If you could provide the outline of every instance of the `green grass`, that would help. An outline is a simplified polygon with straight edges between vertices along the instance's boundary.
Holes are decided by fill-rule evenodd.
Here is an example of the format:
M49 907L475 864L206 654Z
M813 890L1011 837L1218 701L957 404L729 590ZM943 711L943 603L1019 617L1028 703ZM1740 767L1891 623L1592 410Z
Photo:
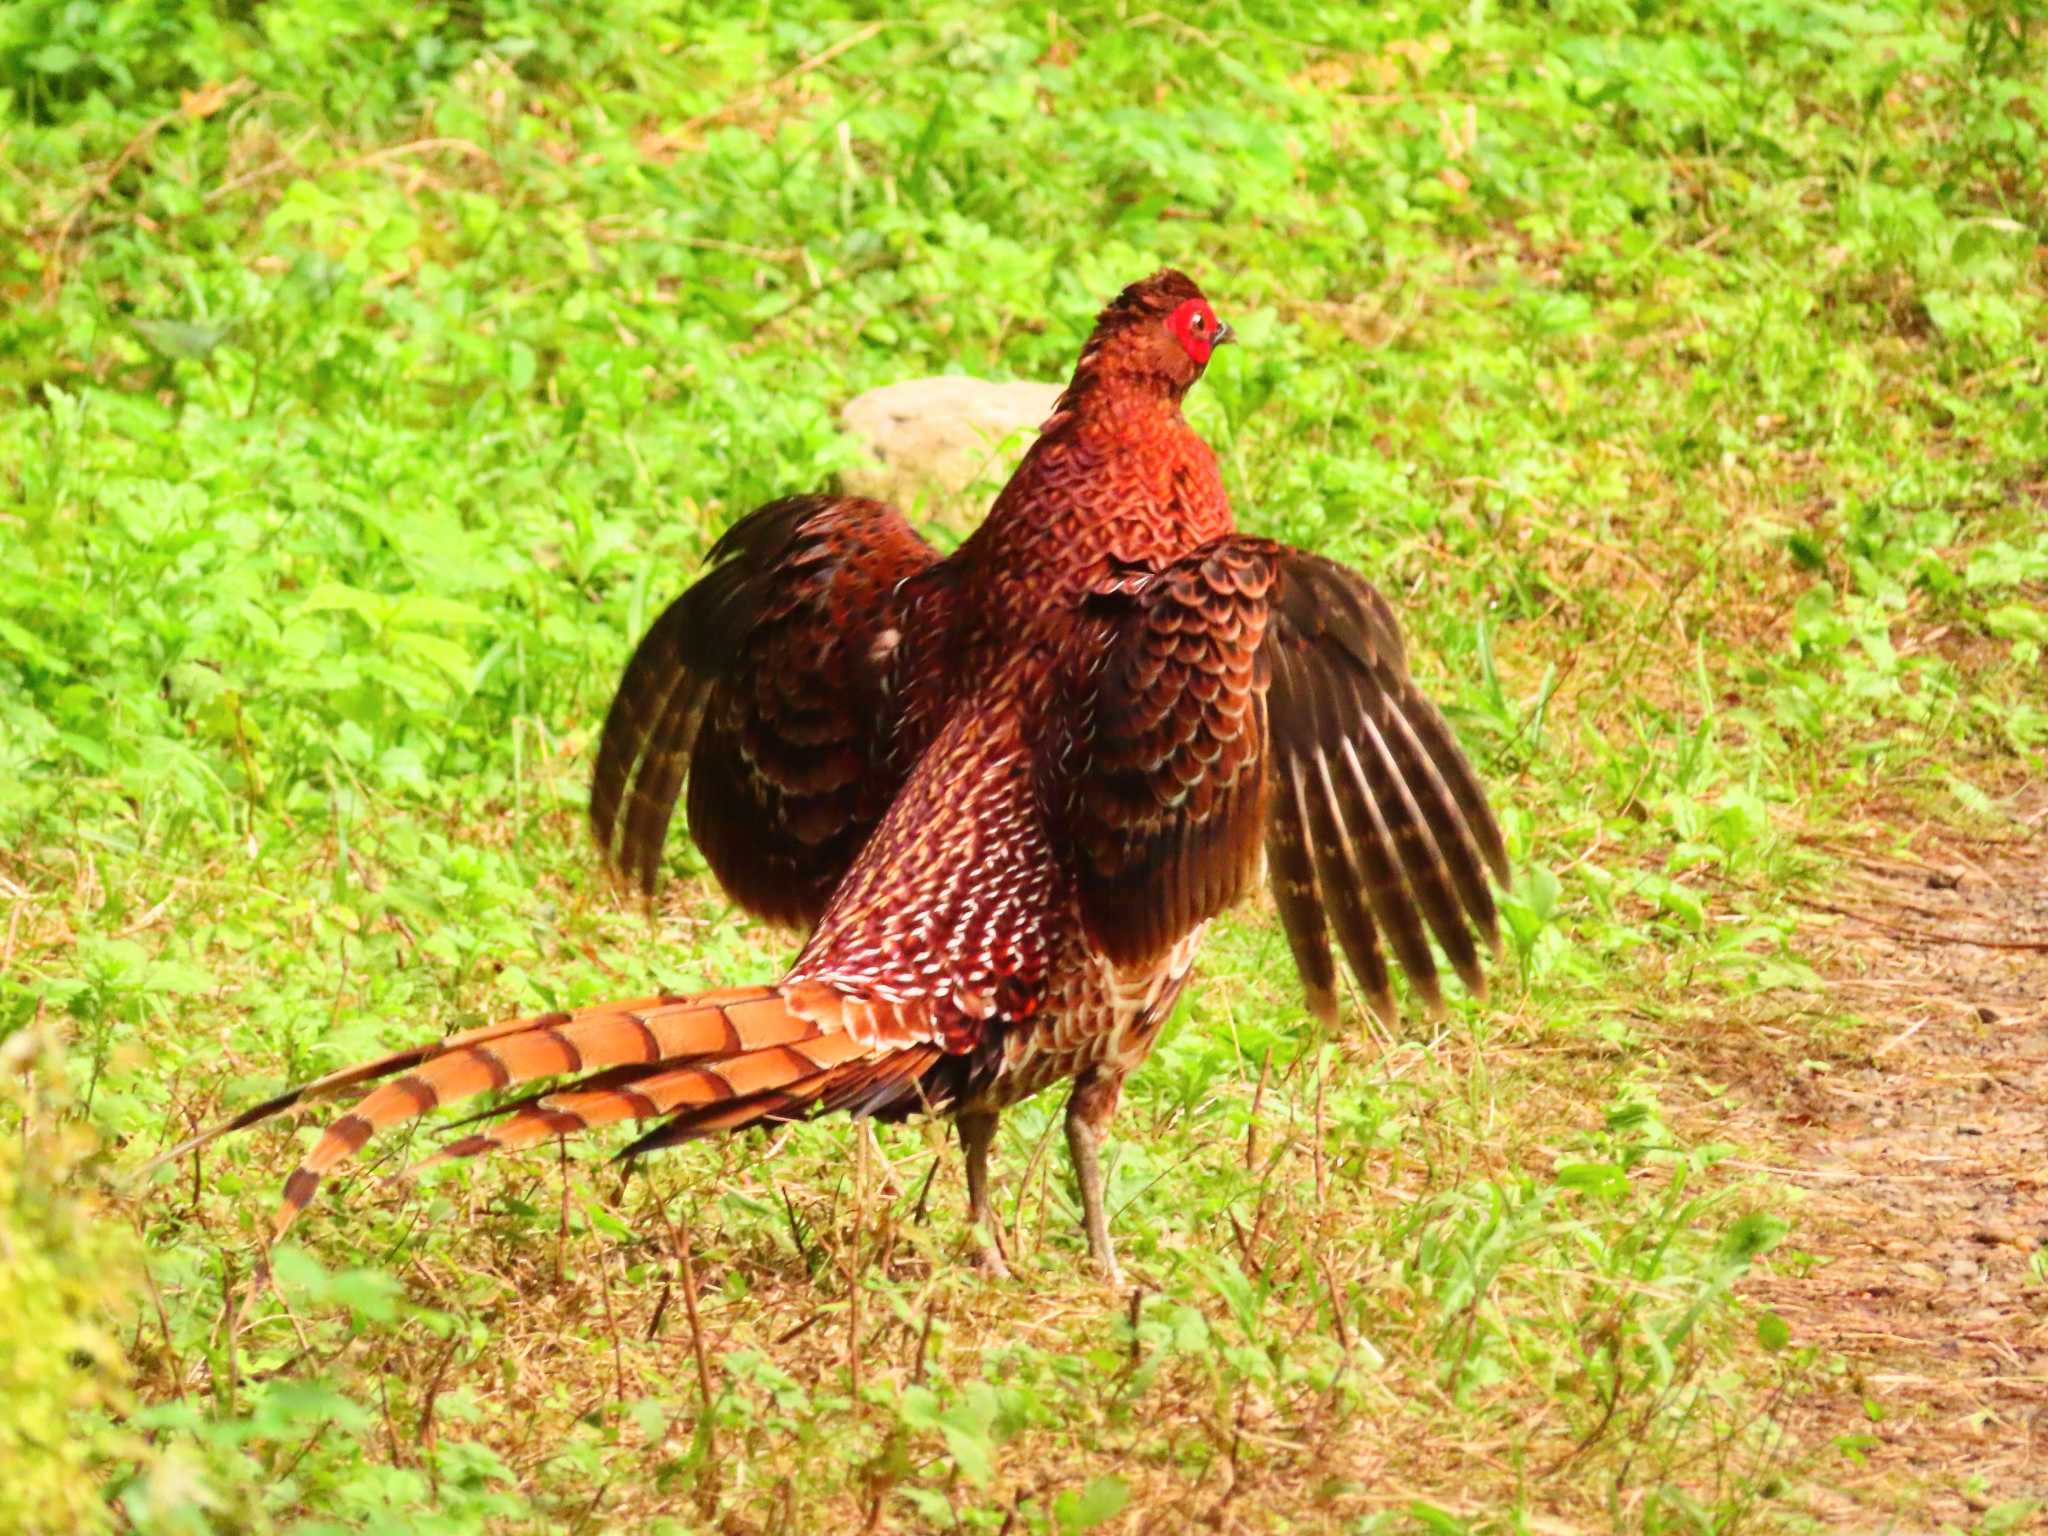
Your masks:
M1801 952L1798 908L1843 846L1922 819L1992 826L2012 789L2047 770L2048 522L2048 76L2029 12L1789 1L1210 7L1181 21L1102 8L938 6L887 21L858 6L770 23L763 7L189 0L22 0L0 7L0 1043L9 1064L0 1248L57 1276L0 1319L0 1513L27 1530L1074 1530L1722 1531L1792 1526L1841 1451L1781 1431L1818 1358L1739 1294L1798 1212L1687 1127L1763 1024L1825 1050L1846 1023ZM250 1267L298 1132L251 1134L138 1188L125 1180L170 1138L267 1089L423 1033L628 991L768 977L790 948L725 905L686 845L652 924L602 884L580 822L593 730L627 647L733 516L851 464L833 414L857 390L926 372L1061 378L1101 301L1163 262L1189 268L1242 336L1191 402L1246 525L1359 564L1396 600L1423 673L1495 786L1519 872L1496 996L1404 1037L1323 1039L1304 1014L1269 912L1224 924L1172 1034L1126 1092L1111 1183L1133 1296L1085 1279L1051 1098L1007 1118L998 1163L1021 1281L993 1287L959 1267L961 1176L941 1127L809 1127L670 1156L623 1189L596 1149L429 1178L339 1180L260 1290Z

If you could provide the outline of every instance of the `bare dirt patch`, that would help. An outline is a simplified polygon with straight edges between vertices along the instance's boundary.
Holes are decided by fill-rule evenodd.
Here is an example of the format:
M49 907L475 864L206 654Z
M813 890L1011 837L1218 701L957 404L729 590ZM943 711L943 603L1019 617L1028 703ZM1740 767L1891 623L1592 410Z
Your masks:
M1796 1344L1815 1347L1824 1367L1787 1426L1804 1449L1815 1514L1829 1529L1979 1529L2035 1529L2048 1514L2048 1013L2048 830L2036 814L2031 835L1993 844L1930 831L1904 850L1855 858L1852 877L1818 906L1837 921L1817 960L1837 1006L1868 1021L1868 1028L1824 1048L1786 1037L1735 1086L1778 1175L1805 1195L1792 1243L1813 1259L1756 1279L1748 1293L1787 1320ZM2031 1514L2013 1504L2040 1500Z

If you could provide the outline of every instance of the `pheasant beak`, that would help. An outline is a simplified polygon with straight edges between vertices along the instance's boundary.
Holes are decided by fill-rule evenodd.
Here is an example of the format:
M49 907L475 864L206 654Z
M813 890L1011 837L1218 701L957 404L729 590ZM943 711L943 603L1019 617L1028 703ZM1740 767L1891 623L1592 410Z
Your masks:
M1236 335L1232 327L1226 322L1219 320L1211 342L1212 348L1235 342Z

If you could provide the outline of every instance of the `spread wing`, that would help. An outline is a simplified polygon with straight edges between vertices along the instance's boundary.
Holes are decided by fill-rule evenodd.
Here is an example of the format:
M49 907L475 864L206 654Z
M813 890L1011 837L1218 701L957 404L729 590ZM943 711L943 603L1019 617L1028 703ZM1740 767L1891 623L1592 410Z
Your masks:
M1331 930L1376 1012L1393 1016L1386 949L1432 1008L1441 1002L1432 938L1469 989L1483 989L1478 939L1494 940L1496 916L1487 873L1506 883L1506 850L1479 783L1442 716L1411 682L1399 633L1385 600L1359 576L1334 562L1268 541L1231 536L1161 569L1116 576L1090 598L1063 661L1039 768L1048 819L1075 874L1088 933L1112 958L1129 963L1163 952L1179 935L1236 901L1257 875L1262 843L1277 905L1313 1008L1327 1020L1337 1012Z
M686 775L689 830L722 885L741 906L770 919L804 927L812 925L936 725L943 695L952 586L950 569L895 510L876 501L815 495L770 502L734 525L710 551L711 569L655 621L625 669L606 722L592 784L590 815L596 838L618 875L651 894L658 880L663 844Z

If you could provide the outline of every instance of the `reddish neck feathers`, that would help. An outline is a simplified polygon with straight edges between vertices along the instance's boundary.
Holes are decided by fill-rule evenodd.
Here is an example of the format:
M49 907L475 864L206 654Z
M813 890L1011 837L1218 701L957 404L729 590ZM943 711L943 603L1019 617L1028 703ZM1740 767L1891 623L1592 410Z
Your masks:
M1212 452L1180 415L1180 393L1111 349L1089 348L1051 419L983 523L959 553L971 595L963 595L977 645L1006 656L1025 635L1070 622L1070 603L1120 565L1160 565L1232 530L1231 515Z
M1048 434L1065 425L1068 419L1113 416L1126 419L1151 414L1178 421L1180 401L1201 372L1172 341L1162 325L1099 327L1082 351L1073 376L1044 429Z
M1183 305L1200 304L1205 332L1216 324L1196 286L1181 273L1163 271L1122 291L1102 312L1050 420L978 530L957 553L971 650L991 660L1012 653L1026 636L1055 637L1072 619L1072 604L1113 570L1130 565L1157 566L1233 530L1214 455L1183 419L1179 404L1204 367L1170 322Z

